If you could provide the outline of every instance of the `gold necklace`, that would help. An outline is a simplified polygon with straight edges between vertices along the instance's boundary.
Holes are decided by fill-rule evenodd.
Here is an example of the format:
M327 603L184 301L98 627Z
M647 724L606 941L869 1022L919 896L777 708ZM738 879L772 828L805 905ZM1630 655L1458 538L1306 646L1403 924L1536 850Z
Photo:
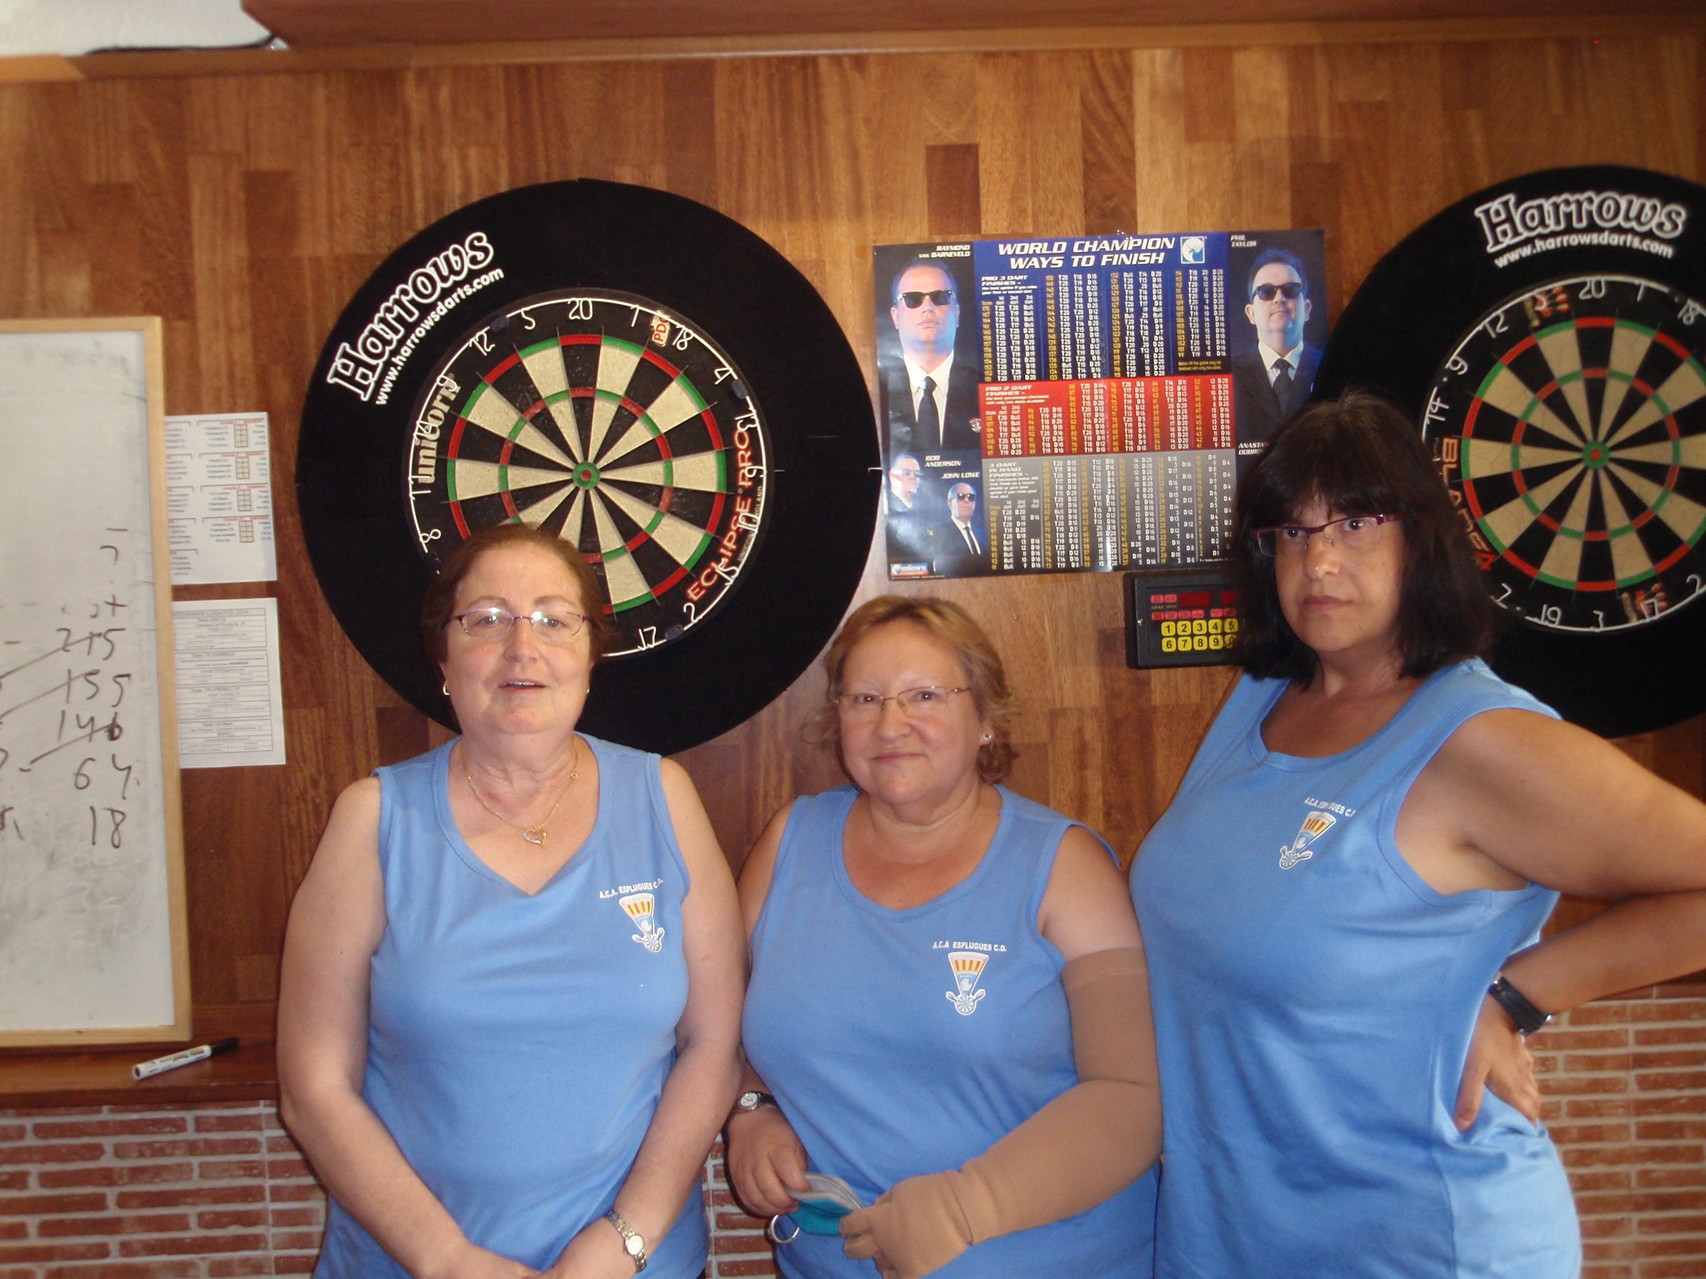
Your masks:
M490 814L507 825L522 832L522 838L533 845L544 846L548 835L547 826L578 776L578 739L572 739L571 748L576 762L572 768L567 782L541 823L533 826L524 826L509 820L496 810L481 796L468 769L464 767L464 775L475 798Z

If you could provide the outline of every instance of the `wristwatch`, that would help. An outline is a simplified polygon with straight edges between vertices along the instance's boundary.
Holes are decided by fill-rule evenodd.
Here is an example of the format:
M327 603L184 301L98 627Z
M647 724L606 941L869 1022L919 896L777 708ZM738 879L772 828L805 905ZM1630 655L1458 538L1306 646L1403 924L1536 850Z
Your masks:
M1525 1038L1536 1032L1553 1020L1552 1014L1540 1010L1509 982L1504 975L1500 974L1486 992L1505 1012L1518 1032Z
M649 1263L646 1251L646 1242L643 1236L634 1230L613 1207L604 1217L618 1231L622 1238L624 1250L633 1262L636 1272L643 1271Z
M743 1092L737 1097L732 1114L750 1113L763 1106L776 1106L777 1102L773 1096L767 1092L756 1090L748 1090Z

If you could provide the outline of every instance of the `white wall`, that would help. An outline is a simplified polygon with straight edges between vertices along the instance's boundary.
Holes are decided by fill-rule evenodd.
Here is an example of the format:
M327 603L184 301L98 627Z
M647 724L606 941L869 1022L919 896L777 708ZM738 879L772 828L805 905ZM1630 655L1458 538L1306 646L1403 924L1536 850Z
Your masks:
M267 39L268 32L241 10L240 0L0 0L0 57L39 54L77 55L101 49L132 48L221 47L253 44Z

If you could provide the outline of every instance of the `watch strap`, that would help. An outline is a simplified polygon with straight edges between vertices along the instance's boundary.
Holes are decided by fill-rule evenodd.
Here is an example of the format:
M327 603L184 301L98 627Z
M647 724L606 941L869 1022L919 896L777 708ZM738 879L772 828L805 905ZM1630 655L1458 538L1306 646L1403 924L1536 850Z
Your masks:
M604 1217L621 1235L624 1250L634 1264L636 1273L646 1269L649 1261L646 1251L646 1240L628 1224L614 1207Z
M1552 1020L1552 1014L1543 1012L1509 982L1504 975L1500 974L1486 992L1507 1014L1518 1032L1525 1037L1537 1032Z
M777 1107L778 1103L772 1094L761 1090L749 1089L742 1092L737 1099L732 1114L750 1113L764 1106Z

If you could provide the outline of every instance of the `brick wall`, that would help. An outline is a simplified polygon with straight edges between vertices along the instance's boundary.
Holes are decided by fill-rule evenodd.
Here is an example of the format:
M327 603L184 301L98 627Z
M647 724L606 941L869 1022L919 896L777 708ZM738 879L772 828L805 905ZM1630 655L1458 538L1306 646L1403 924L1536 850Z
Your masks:
M308 1272L323 1222L323 1198L269 1103L0 1112L0 1279L199 1279ZM1672 1279L1706 1275L1706 986L1674 986L1578 1008L1534 1041L1551 1130L1561 1148L1577 1193L1588 1259L1583 1279ZM728 1190L718 1150L708 1162L707 1196L714 1229L710 1279L748 1279L776 1274L760 1225L739 1210Z
M324 1199L269 1102L176 1107L102 1107L33 1111L0 1111L0 1279L216 1279L220 1277L304 1273L311 1269L324 1219Z
M1578 1008L1534 1039L1536 1063L1546 1101L1546 1121L1563 1154L1582 1218L1586 1263L1582 1279L1671 1279L1706 1275L1706 986L1671 985L1642 997L1600 1001Z

